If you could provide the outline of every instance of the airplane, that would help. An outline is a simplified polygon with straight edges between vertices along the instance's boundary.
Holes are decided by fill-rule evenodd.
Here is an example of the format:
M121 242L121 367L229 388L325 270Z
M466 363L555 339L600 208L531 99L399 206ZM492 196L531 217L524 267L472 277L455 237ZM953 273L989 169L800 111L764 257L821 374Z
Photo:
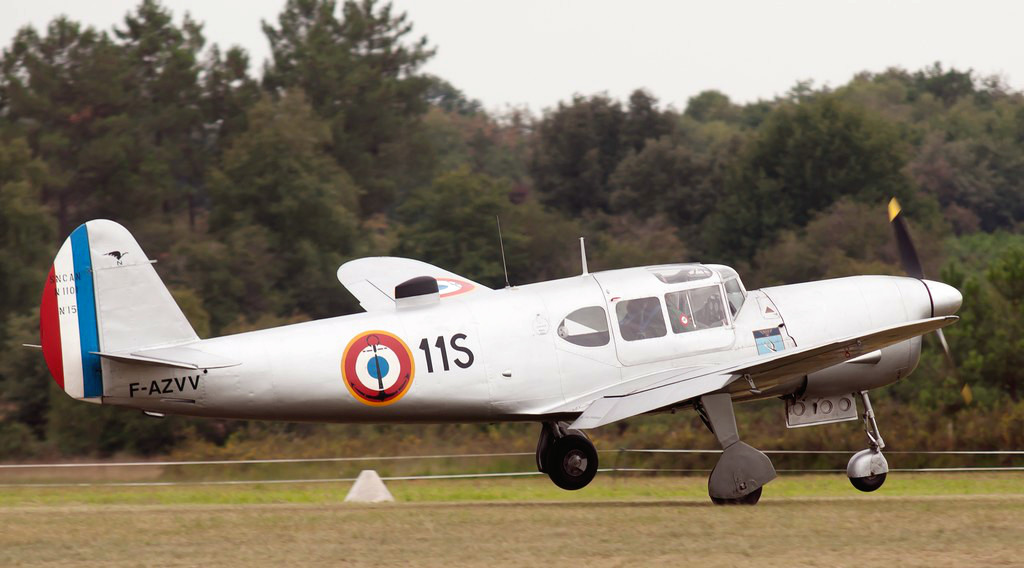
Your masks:
M350 423L539 422L536 467L564 490L586 487L598 471L598 453L585 431L642 414L693 409L723 449L708 481L709 496L714 504L755 504L776 473L768 456L742 441L734 416L735 403L770 398L782 399L789 428L863 420L869 447L851 457L846 473L857 490L874 491L882 485L889 470L868 392L908 377L919 361L923 335L955 322L963 297L953 286L925 279L897 203L891 201L890 213L907 276L857 276L747 290L736 271L719 264L683 263L589 272L581 238L582 274L556 280L495 289L419 260L389 257L363 258L344 263L336 273L366 312L200 340L136 240L121 224L108 220L91 220L75 229L59 249L48 276L40 305L41 348L54 381L71 397L87 402L137 409L153 416L176 415L238 419Z

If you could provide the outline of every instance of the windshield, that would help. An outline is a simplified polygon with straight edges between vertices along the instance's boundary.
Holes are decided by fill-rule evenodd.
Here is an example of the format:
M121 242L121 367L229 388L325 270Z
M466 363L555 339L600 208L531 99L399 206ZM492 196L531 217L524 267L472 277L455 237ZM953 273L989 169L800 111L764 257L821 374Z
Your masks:
M721 265L711 265L711 267L719 276L722 280L726 294L726 301L733 316L736 316L744 304L746 296L746 290L742 283L738 274L735 270L727 266Z
M737 277L729 279L724 282L728 302L732 315L735 316L740 310L745 300L745 294L741 286Z

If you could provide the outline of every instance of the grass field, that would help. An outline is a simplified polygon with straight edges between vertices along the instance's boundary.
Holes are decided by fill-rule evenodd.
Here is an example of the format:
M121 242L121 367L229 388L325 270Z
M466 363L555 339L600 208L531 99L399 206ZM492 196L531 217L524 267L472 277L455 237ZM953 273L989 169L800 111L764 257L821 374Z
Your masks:
M0 488L0 566L64 565L165 566L221 565L260 566L327 564L358 566L570 565L613 566L696 564L703 566L803 566L890 565L913 566L1021 565L1024 537L1024 475L1017 473L979 474L894 474L877 494L859 494L842 475L783 476L766 487L761 503L755 507L713 507L708 501L703 477L599 477L581 492L562 492L540 477L501 479L390 482L397 504L359 505L342 503L348 483L292 485L47 488Z

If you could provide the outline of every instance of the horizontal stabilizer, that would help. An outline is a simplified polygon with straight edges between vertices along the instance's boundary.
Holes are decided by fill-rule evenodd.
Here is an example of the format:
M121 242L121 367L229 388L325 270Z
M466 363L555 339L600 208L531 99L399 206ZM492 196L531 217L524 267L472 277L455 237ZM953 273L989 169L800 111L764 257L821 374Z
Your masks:
M193 370L198 369L208 369L230 367L240 365L241 363L194 349L186 347L169 347L145 350L129 353L116 353L92 352L102 358L124 363L174 367Z
M417 260L395 257L367 257L346 262L337 271L338 280L359 300L360 304L366 311L386 310L395 309L394 289L397 285L415 277L428 276L437 279L440 299L466 296L492 291L488 287L433 265Z

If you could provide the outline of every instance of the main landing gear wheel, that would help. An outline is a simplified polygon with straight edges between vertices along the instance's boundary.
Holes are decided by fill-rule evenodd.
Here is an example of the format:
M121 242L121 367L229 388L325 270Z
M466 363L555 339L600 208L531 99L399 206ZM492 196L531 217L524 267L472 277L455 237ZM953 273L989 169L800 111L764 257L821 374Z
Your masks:
M763 486L776 477L776 472L769 458L762 452L741 441L737 430L730 393L717 393L702 396L695 405L696 410L721 445L723 450L708 479L708 493L713 503L717 505L755 505L762 495Z
M850 480L852 485L857 489L863 492L872 492L881 487L885 480L887 475L885 472L880 474L856 478L851 476Z
M762 494L762 487L759 487L758 489L742 497L735 499L718 498L713 496L710 498L715 505L753 505L757 504Z
M568 490L578 490L589 484L596 474L598 467L598 456L595 447L585 436L570 434L554 440L547 452L545 463L545 469L551 479L558 487Z

